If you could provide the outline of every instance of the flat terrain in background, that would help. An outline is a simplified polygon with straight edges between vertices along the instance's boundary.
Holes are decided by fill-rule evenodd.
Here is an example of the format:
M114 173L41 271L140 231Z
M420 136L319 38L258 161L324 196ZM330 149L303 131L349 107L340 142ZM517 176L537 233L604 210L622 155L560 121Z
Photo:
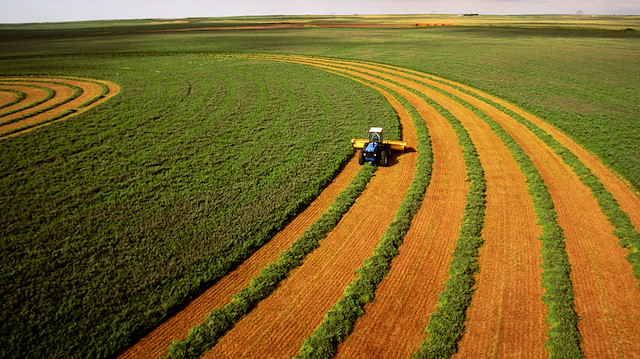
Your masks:
M369 126L381 125L389 139L400 139L406 126L400 126L398 111L381 92L361 82L305 64L254 57L293 55L317 58L373 62L454 80L513 104L561 131L613 171L637 193L640 179L640 16L551 15L547 16L467 16L430 14L385 16L283 16L95 21L60 23L0 24L0 117L0 125L24 115L14 112L24 93L33 93L30 104L54 95L43 79L69 77L116 83L121 92L85 111L0 141L0 263L4 271L0 276L0 352L2 357L112 357L128 348L209 288L266 243L320 194L352 158L349 138L362 137ZM502 249L487 247L486 259L498 252ZM498 231L501 225L488 223L489 231ZM537 251L527 261L536 267Z

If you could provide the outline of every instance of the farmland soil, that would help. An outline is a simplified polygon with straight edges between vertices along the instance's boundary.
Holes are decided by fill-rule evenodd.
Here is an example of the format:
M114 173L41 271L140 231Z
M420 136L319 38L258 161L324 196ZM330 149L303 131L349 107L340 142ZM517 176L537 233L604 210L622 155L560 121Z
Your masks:
M640 201L633 191L594 157L551 126L515 107L469 87L412 71L388 66L293 56L265 56L264 59L305 64L343 75L378 89L398 112L405 140L412 149L417 147L415 130L407 111L393 96L401 96L413 106L426 123L431 137L434 158L432 178L420 208L387 276L376 291L376 300L365 306L365 313L356 323L352 333L338 349L338 357L406 357L417 350L424 339L429 317L436 309L439 294L443 291L466 200L465 167L457 137L445 118L415 93L421 93L447 110L462 123L474 142L487 182L486 215L482 235L485 242L479 253L475 292L467 313L466 331L459 344L458 357L544 357L548 355L545 348L549 327L541 278L541 244L537 238L541 234L525 178L512 155L486 122L464 106L460 100L466 101L502 126L524 150L546 183L558 214L558 222L564 231L577 312L580 317L578 327L583 338L581 348L587 357L632 357L640 352L640 308L629 303L640 303L640 292L630 264L625 258L627 250L620 247L613 228L590 190L556 152L516 119L492 105L446 84L453 84L499 103L535 123L574 153L603 183L630 218L636 228L640 227ZM356 277L355 271L372 252L404 197L413 177L417 153L409 151L392 159L392 166L379 169L362 194L336 227L288 278L230 331L207 353L206 357L292 357L320 323L328 310L342 295L346 286ZM259 251L253 264L247 262L216 284L219 288L193 302L193 319L169 320L163 330L171 335L141 339L141 351L127 352L122 356L163 355L171 336L180 339L212 309L223 305L296 237L291 237L279 245L269 244ZM460 99L453 99L433 89L438 89ZM354 175L357 168L352 158L352 170ZM316 218L324 211L318 207ZM309 223L296 230L301 233Z
M201 295L197 297L184 308L166 321L119 356L121 358L155 358L166 355L169 345L174 341L185 339L190 329L203 322L209 313L214 309L224 307L230 300L232 295L248 285L252 278L256 277L264 267L276 261L280 253L288 249L293 242L326 211L344 189L348 186L360 168L355 154L342 170L311 204L268 242L241 264Z
M0 108L9 104L17 100L19 96L15 93L7 91L0 89Z
M584 185L572 168L565 164L560 156L524 126L509 116L490 105L463 93L450 89L450 91L479 108L501 124L521 145L539 171L548 187L558 214L558 222L565 232L567 252L572 269L571 278L574 288L576 312L581 317L578 327L583 338L582 349L587 357L631 357L640 352L640 331L637 326L640 321L640 307L628 305L640 301L640 292L637 286L637 279L633 276L631 264L625 259L627 251L619 246L617 237L613 235L613 227L603 213L591 190ZM586 162L587 166L594 167L593 163Z

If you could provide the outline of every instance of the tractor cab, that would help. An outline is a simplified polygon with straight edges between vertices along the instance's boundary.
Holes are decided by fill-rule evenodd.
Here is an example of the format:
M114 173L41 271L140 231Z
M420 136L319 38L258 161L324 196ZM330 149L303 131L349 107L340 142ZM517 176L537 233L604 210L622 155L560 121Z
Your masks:
M369 142L372 143L384 142L383 141L382 135L383 129L379 127L372 127L369 132Z

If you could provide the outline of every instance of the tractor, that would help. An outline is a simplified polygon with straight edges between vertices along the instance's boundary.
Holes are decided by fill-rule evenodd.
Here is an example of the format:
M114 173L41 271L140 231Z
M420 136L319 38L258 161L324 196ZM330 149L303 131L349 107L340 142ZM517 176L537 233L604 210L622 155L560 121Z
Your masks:
M352 146L356 149L360 149L358 157L359 164L361 165L368 161L371 164L377 164L381 166L386 166L389 164L389 160L392 150L400 151L404 151L406 146L406 142L400 141L387 141L383 140L383 129L380 127L372 127L369 131L369 139L351 139Z

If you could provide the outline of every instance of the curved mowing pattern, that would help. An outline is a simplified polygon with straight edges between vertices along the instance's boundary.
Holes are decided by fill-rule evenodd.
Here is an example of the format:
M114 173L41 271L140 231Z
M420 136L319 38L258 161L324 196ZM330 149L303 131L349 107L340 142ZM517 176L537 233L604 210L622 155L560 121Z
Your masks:
M4 95L0 95L0 137L4 138L24 132L80 113L110 98L119 92L119 88L116 84L106 81L68 77L46 78L0 78L0 94L15 93L17 97L13 98Z
M630 357L640 352L640 317L638 281L634 276L640 218L640 201L624 182L566 136L529 113L468 86L412 70L372 63L294 56L264 55L250 58L307 65L359 81L380 91L395 108L401 122L404 138L414 150L423 151L414 125L423 121L428 130L433 157L431 179L418 209L397 211L402 201L418 194L406 192L418 178L415 153L404 153L391 167L380 169L354 205L314 252L210 349L203 346L197 349L208 357L294 356L299 353L316 357L408 357L412 355L431 357L469 356L498 357L515 354L526 357ZM397 238L383 260L373 254L378 243L385 243L385 227ZM381 281L369 279L379 275L370 271L375 267L384 268ZM409 228L393 228L404 217L410 220ZM222 280L233 283L247 280L231 274Z

